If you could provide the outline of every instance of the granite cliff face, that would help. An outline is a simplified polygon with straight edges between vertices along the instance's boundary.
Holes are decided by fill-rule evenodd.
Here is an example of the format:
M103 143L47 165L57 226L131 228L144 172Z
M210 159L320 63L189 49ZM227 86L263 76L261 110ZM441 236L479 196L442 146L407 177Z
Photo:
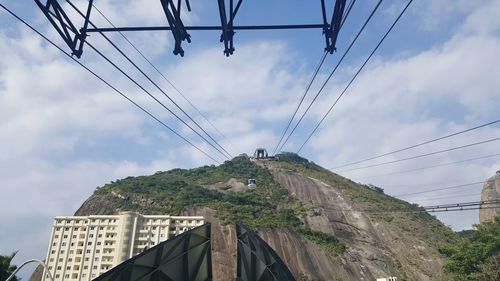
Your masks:
M85 201L76 214L113 214L123 210L135 210L148 214L160 213L202 215L212 223L212 253L214 280L233 280L236 273L236 236L231 221L238 220L256 229L260 236L272 247L288 266L297 280L371 280L389 275L396 276L401 280L443 280L442 266L444 259L437 251L438 245L455 239L454 233L427 213L389 212L384 210L419 210L416 207L341 177L295 155L288 155L279 161L254 163L245 158L234 159L218 167L211 166L190 170L175 170L146 177L128 178L106 185ZM257 178L257 187L246 190L234 181L245 182L247 178Z
M500 200L500 170L496 175L488 179L484 184L481 194L481 201ZM500 215L500 209L496 208L497 209L491 208L493 209L480 209L479 213L480 219L480 223L493 220L495 217Z

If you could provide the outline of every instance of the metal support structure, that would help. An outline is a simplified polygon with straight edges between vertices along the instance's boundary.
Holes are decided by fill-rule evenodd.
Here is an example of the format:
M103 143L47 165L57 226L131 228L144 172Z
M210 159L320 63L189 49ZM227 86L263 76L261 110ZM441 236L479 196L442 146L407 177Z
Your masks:
M88 28L93 4L93 0L89 0L89 2L82 28L77 29L74 24L65 12L57 0L34 0L38 6L71 50L72 54L79 58L81 57L85 41L88 33L95 32L152 31L170 31L175 41L173 53L176 55L184 56L184 51L182 47L182 42L186 41L191 44L191 35L187 32L190 30L206 31L211 30L221 31L220 42L224 44L224 52L225 56L231 56L234 52L234 40L235 30L276 30L299 29L322 29L325 39L325 50L331 54L336 50L336 43L342 22L346 5L346 0L333 0L334 5L330 23L327 19L328 11L325 0L321 0L322 19L322 23L304 24L270 25L256 25L234 26L234 20L240 8L243 0L217 0L220 20L221 24L214 26L185 26L181 18L182 3L185 2L187 11L191 11L191 5L189 0L159 0L162 6L168 25L164 26L129 27L97 28L96 27Z
M89 0L89 4L83 26L79 31L75 26L60 5L57 0L47 0L45 4L38 0L34 0L35 2L46 17L71 50L72 54L79 58L81 57L85 40L87 36L87 28L90 16L93 0Z
M340 29L341 24L344 11L346 4L346 0L336 0L333 13L332 18L330 23L327 22L327 16L326 9L325 0L321 0L322 12L324 28L323 27L323 32L325 36L326 45L325 50L331 54L336 50L336 43Z
M189 43L191 43L190 35L188 34L186 29L181 19L181 0L177 1L177 6L174 5L173 0L160 0L162 6L173 36L175 43L174 52L173 50L174 55L178 55L184 56L184 51L181 46L183 40Z
M235 32L234 31L234 19L241 5L242 1L243 0L239 0L234 8L234 0L229 0L229 22L226 14L225 0L218 0L218 4L221 23L221 27L222 33L220 38L220 42L224 43L224 53L227 57L233 54L235 49L233 40Z

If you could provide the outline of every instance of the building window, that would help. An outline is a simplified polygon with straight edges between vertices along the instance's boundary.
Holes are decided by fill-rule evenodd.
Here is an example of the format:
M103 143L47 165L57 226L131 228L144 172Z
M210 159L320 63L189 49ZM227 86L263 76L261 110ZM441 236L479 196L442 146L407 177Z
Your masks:
M64 254L64 250L62 250L61 249L60 254Z
M62 242L61 246L66 246L66 242Z
M67 266L66 269L66 270L70 270L71 268L71 266Z
M57 271L61 270L61 266L57 266L56 270L59 270Z
M69 227L67 227L66 226L65 231L69 231Z
M91 234L89 236L90 238L94 238L92 237L95 235Z
M64 239L68 238L68 235L64 235L63 237Z
M89 254L90 254L91 251L90 250L86 250L86 253Z
M55 235L54 237L55 239L59 238L59 235Z

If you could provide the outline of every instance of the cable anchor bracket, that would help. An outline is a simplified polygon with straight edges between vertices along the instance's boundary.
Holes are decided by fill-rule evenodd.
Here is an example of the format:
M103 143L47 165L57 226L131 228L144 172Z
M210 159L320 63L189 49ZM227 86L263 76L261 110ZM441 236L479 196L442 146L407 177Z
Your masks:
M86 32L89 20L93 0L90 0L83 27L78 30L63 9L57 0L47 0L45 4L38 0L34 0L37 5L63 40L71 50L71 54L80 59L83 52L83 47L87 36Z

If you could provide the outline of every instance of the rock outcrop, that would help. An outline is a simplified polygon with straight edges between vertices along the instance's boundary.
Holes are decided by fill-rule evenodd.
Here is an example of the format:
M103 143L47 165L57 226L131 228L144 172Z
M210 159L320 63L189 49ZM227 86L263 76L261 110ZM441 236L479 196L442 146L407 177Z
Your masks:
M481 194L481 201L500 200L500 174L498 171L495 176L489 178L484 184ZM493 220L493 218L500 215L500 208L490 208L488 209L480 209L479 213L480 223Z
M384 212L385 209L403 208L417 210L415 206L355 183L330 172L306 160L302 162L268 162L263 169L240 159L234 164L225 162L226 167L210 167L191 170L166 172L150 176L124 180L104 186L84 202L75 214L81 215L98 214L113 214L129 209L137 210L145 214L155 214L175 207L176 194L185 193L185 188L200 188L196 196L205 194L217 202L199 200L194 205L185 207L179 214L188 215L201 215L212 223L212 249L213 281L233 281L236 275L236 234L225 207L234 212L242 210L243 217L247 216L252 205L251 197L244 197L242 193L251 194L259 192L265 195L256 199L272 203L272 198L282 198L279 204L264 203L275 209L267 211L286 214L294 214L300 218L281 221L273 227L263 227L259 224L254 225L258 234L271 246L287 265L297 280L341 280L346 281L370 280L389 275L396 276L401 280L443 280L445 276L442 270L444 259L437 251L438 245L454 238L453 232L427 213L413 212ZM263 184L255 189L243 189L236 192L221 187L239 187L253 173L258 173ZM272 193L267 194L266 185L282 189L279 197ZM250 173L240 173L240 167L255 169ZM259 213L252 213L254 217L250 221L259 223ZM335 249L339 244L343 247L341 251ZM221 194L225 201L213 194ZM251 209L260 212L266 211L262 209ZM330 243L334 239L333 251ZM191 198L181 197L191 202ZM267 216L275 220L280 218Z

